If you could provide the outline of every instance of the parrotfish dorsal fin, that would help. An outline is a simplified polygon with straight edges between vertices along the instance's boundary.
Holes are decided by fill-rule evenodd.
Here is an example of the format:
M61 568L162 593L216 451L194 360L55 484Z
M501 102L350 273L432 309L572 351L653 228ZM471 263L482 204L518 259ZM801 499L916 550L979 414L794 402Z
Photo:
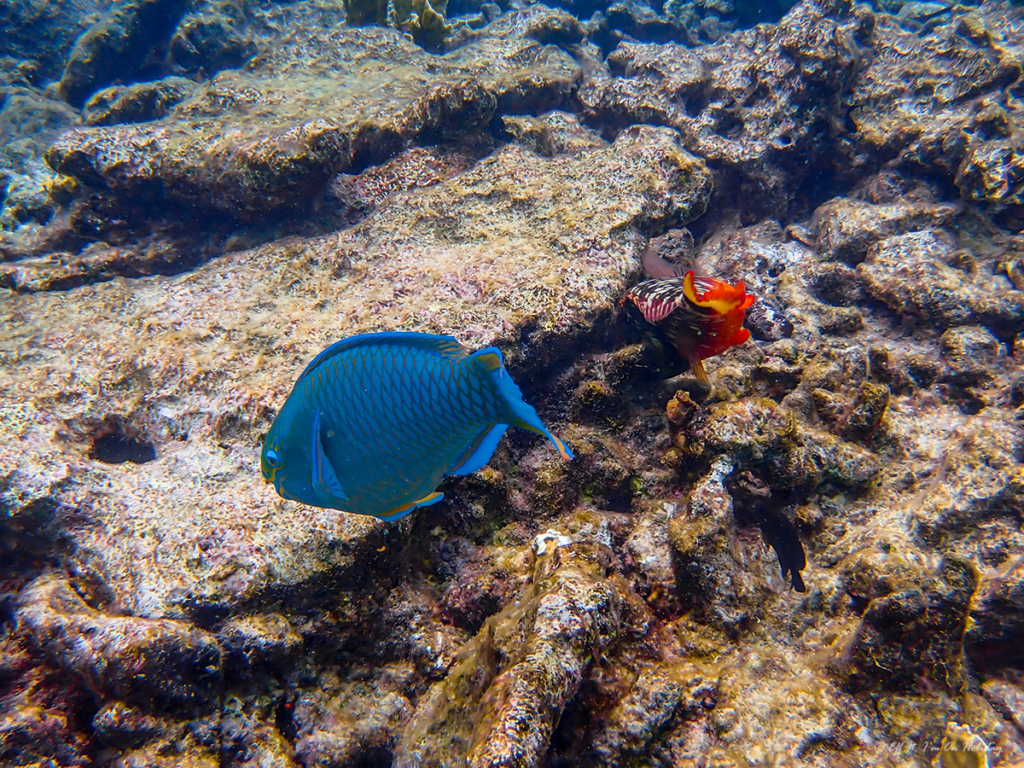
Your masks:
M317 355L307 366L299 377L301 379L326 361L336 356L361 347L376 346L385 346L414 348L434 353L447 360L456 361L466 356L466 351L454 337L410 332L386 332L357 335L332 344Z

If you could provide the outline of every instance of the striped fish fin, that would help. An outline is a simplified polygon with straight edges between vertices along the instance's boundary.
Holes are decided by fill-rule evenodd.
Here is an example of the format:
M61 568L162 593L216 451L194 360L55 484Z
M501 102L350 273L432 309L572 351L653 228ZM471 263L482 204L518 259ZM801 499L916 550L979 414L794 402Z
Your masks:
M387 346L413 348L435 353L444 359L455 361L467 356L465 350L454 337L431 334L404 332L377 333L362 334L336 342L319 353L307 366L299 377L299 381L327 361L341 354L363 347L382 347Z
M497 387L499 393L505 401L511 412L510 424L515 426L533 431L546 437L554 444L563 458L570 461L573 457L571 450L548 430L538 416L534 408L523 400L521 391L504 369L502 354L497 348L491 347L475 352L469 357L478 359L484 364Z
M652 324L657 325L679 307L683 300L683 280L679 277L671 277L644 281L635 286L626 294L626 298L632 301L640 311L646 321Z

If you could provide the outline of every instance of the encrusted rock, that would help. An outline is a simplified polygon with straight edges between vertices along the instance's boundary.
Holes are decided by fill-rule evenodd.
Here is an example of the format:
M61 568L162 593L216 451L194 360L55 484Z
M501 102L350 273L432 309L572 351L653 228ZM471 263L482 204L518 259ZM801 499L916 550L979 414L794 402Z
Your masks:
M216 635L227 655L227 662L245 668L264 664L274 667L283 665L301 649L303 640L285 617L279 614L268 613L229 619L218 628Z
M733 542L735 538L735 522L733 516L733 502L723 483L724 479L733 469L733 462L727 457L719 457L712 466L711 471L694 486L685 507L672 517L669 528L672 545L679 560L677 589L690 598L687 602L700 601L714 606L717 611L723 610L722 599L732 595L731 604L746 591L737 576L739 569L734 561Z
M718 696L717 670L689 661L680 661L674 663L658 664L642 670L627 695L621 699L606 717L588 750L598 766L620 766L623 759L644 755L652 742L679 711L692 716L716 705Z
M753 467L759 470L774 488L813 487L825 482L855 487L871 479L879 470L878 460L868 450L823 431L800 424L790 410L767 399L747 398L733 403L716 403L700 410L685 431L690 451L704 456L727 455L740 467Z
M989 330L980 326L962 326L948 329L942 336L940 342L943 358L949 369L948 379L962 385L973 384L992 377L992 371L1000 360L1002 346Z
M82 687L61 670L47 667L35 656L21 639L8 632L0 641L0 762L4 765L79 766L88 763L91 738L84 736L89 724L80 716L95 706L92 693Z
M793 336L794 326L782 308L770 300L759 296L757 301L747 312L745 324L755 338L764 341L776 341Z
M404 734L394 763L401 767L446 765L457 760L471 766L541 766L554 728L566 703L577 693L592 660L614 638L618 628L622 585L606 578L600 545L579 541L552 549L536 561L534 582L527 594L489 621L464 652L464 660L426 694Z
M374 28L301 29L289 42L273 46L255 58L246 71L226 71L197 89L193 96L160 121L140 125L87 128L65 133L47 154L50 165L89 184L104 185L127 196L165 197L249 219L279 208L310 204L335 174L348 168L356 157L361 164L385 159L413 140L453 138L486 125L496 111L540 113L562 105L579 75L579 65L558 49L521 35L528 19L551 11L538 7L498 21L490 35L442 57L433 57L394 30Z
M550 157L560 154L573 154L607 144L596 132L582 126L574 115L559 111L552 111L539 117L523 116L511 116L502 118L506 128L518 142L528 147L537 154Z
M137 123L161 118L173 107L187 97L197 86L193 81L178 77L170 77L159 81L106 88L94 94L83 107L83 122L89 125L107 125L119 123Z
M93 92L131 74L143 64L146 57L153 49L168 38L185 6L184 0L129 0L111 8L78 39L69 57L58 86L58 94L75 107L80 107Z
M67 582L52 576L43 576L23 592L17 616L18 623L48 658L96 692L157 708L168 707L186 709L202 708L215 700L223 686L222 669L222 650L213 636L180 622L106 615L88 605Z
M995 96L981 101L973 114L963 127L962 135L967 137L963 160L957 169L955 181L965 199L998 207L1024 204L1024 185L1019 180L1021 170L1024 166L1023 147L1019 135L1020 120L1024 115L1019 108L1011 111L1006 108L1001 97Z
M693 451L711 455L726 454L739 465L764 463L781 451L785 441L791 439L797 427L792 415L789 411L766 399L747 398L736 403L714 403L698 412L686 432Z
M914 6L897 18L844 0L799 3L782 22L724 35L729 2L668 2L665 11L704 20L705 47L622 42L619 32L663 40L681 30L630 0L587 22L536 5L505 13L490 4L451 36L447 55L429 57L391 30L344 28L340 3L243 4L201 0L144 72L156 78L164 60L201 79L259 49L242 71L223 71L196 89L151 123L88 128L69 136L83 184L41 168L34 132L76 120L70 108L21 109L45 66L6 61L0 177L7 213L0 253L0 373L0 764L154 766L550 765L895 766L970 758L1008 766L1024 761L1019 728L1024 493L1020 293L1019 97L1024 17L1003 4ZM279 499L256 470L263 435L303 364L332 341L358 333L395 330L453 333L471 349L498 343L525 396L576 454L565 463L536 435L508 435L483 471L445 481L445 500L391 525ZM709 361L714 387L684 393L614 312L617 300L641 273L644 244L672 261L746 286L759 300L747 318L756 338ZM186 220L200 246L185 249L152 211Z
M981 669L1001 669L1006 662L1020 664L1022 643L1024 635L1024 580L1015 560L1008 563L999 571L984 578L970 607L970 620L965 636L966 649L973 663ZM1011 710L1014 719L1020 728L1024 713L1019 704L1020 698L1008 698L1011 691L1004 691L1005 707L1017 702Z
M772 737L772 748L766 748L766 737L752 740L744 751L744 760L749 765L767 765L775 748L790 754L809 753L823 740L829 744L829 749L841 753L849 751L855 754L872 751L865 742L865 720L852 697L831 680L795 674L782 683L773 682L768 670L790 668L795 672L799 662L782 647L746 654L739 665L725 664L718 682L718 705L711 714L716 732L725 745L731 745L748 733L766 734L771 730L772 712L784 707L792 716L789 727Z
M625 544L626 550L632 558L643 581L635 587L643 594L646 590L646 599L658 615L668 615L677 608L676 573L673 562L673 551L670 539L670 522L676 514L678 506L675 502L657 501L646 506Z
M4 6L4 24L0 34L0 48L8 62L20 61L36 80L44 81L59 76L67 56L78 37L95 21L95 17L108 5L100 0L57 0L53 2L39 3L32 0L10 0ZM7 78L0 75L0 83ZM5 69L11 66L5 62Z
M983 325L999 338L1012 338L1024 327L1024 295L1012 289L1005 279L982 274L972 276L946 264L956 248L949 237L931 230L884 238L870 248L866 261L857 266L865 287L871 295L887 304L896 312L915 315L942 328L963 325Z
M964 672L961 648L968 615L969 604L979 577L970 564L947 558L936 572L920 584L872 601L867 610L855 644L851 650L851 683L857 688L884 686L888 690L912 689L923 674L952 691L958 690Z
M64 102L53 99L34 87L0 86L0 191L0 261L14 260L48 248L59 250L62 244L58 233L38 233L38 225L48 222L61 202L66 202L61 185L43 162L42 158L51 141L60 131L77 122L77 114Z
M819 253L825 259L857 264L865 259L871 246L879 240L913 231L948 225L959 210L958 206L900 203L877 205L841 198L837 198L822 205L815 211L814 218L817 235L816 246Z
M902 163L945 175L950 182L956 180L970 198L995 202L1012 199L1020 185L994 182L1013 165L1013 154L1006 151L1005 137L984 125L992 120L989 110L979 109L979 97L989 93L991 101L1002 102L1002 90L1021 75L1021 61L1013 46L1004 44L999 38L1020 39L1022 22L1010 13L995 12L981 25L989 30L973 39L961 33L962 25L942 24L931 34L921 36L905 28L894 18L880 15L873 34L874 55L852 88L850 118L856 126L853 146L866 153L885 158L898 158ZM1004 28L996 32L996 23Z
M114 700L101 707L92 719L91 726L103 743L118 749L127 749L136 748L156 738L168 738L181 727L168 718L155 715L147 711L118 700Z
M155 279L97 285L76 293L75 313L68 313L60 295L40 294L5 304L4 327L31 347L39 343L32 318L49 317L78 341L45 352L50 364L67 372L41 387L19 376L2 380L13 439L0 445L0 466L38 466L30 472L17 471L5 480L16 517L39 494L117 529L118 547L108 547L104 525L77 526L69 532L89 566L104 574L121 609L148 617L231 613L234 607L278 589L299 594L326 574L341 574L382 545L384 525L372 519L297 506L278 498L255 474L261 432L307 360L337 338L372 329L454 332L472 349L500 341L511 368L542 370L561 345L553 340L607 312L635 274L640 240L633 227L637 221L685 221L701 213L710 193L710 175L704 165L679 147L675 131L641 126L621 134L613 145L547 160L517 145L507 145L471 169L424 188L395 193L358 225L334 235L234 254L174 282ZM145 465L105 463L95 444L112 433L117 440L149 448ZM573 466L590 467L599 489L614 471L629 498L629 476L595 446L593 463L583 456ZM551 502L579 493L562 461L546 452ZM109 306L147 307L141 330ZM23 351L9 363L22 372L37 369ZM525 507L543 494L543 482L528 484ZM47 492L47 477L75 479ZM139 572L137 562L156 558L162 566ZM518 352L526 332L533 352ZM183 485L182 476L204 479ZM109 494L108 482L123 490Z
M994 679L983 682L981 689L986 699L1005 717L1012 721L1019 731L1024 735L1024 690L1020 686L1003 680Z
M302 765L333 766L349 764L372 755L383 759L393 751L399 731L409 720L412 710L410 702L401 694L387 689L387 684L369 685L365 683L341 684L336 690L314 689L302 694L294 706L296 737L294 753Z
M202 0L190 5L189 11L181 18L168 45L171 60L182 72L201 73L208 77L221 70L240 66L257 51L257 44L247 29L247 16L245 4L234 0Z
M866 381L862 381L859 386L848 411L842 414L840 425L843 434L851 439L865 439L870 437L879 429L890 401L890 390L888 385Z
M729 172L727 184L717 191L744 198L744 212L785 210L792 195L815 162L827 163L832 142L822 124L827 123L862 62L858 47L871 30L870 14L849 17L847 4L832 18L816 3L798 3L777 26L759 26L709 45L691 49L676 45L647 45L624 41L608 59L611 77L594 70L580 88L579 97L588 118L612 126L638 122L654 122L679 128L687 148Z

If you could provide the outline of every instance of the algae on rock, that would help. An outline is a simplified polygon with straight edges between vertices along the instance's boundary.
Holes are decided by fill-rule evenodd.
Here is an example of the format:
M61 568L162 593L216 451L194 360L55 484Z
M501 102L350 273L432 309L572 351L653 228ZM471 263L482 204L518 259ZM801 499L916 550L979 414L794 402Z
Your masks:
M464 763L471 766L534 766L542 760L565 704L576 694L593 659L615 638L618 630L620 606L629 587L621 579L607 577L600 543L581 541L547 548L534 565L533 583L526 595L486 622L482 630L462 652L464 659L425 695L402 739L394 764L402 768L431 768Z
M447 0L388 0L345 0L348 24L356 25L375 23L382 26L390 26L410 34L416 42L428 49L435 50L440 48L446 35L450 34L453 27L444 20L447 7Z

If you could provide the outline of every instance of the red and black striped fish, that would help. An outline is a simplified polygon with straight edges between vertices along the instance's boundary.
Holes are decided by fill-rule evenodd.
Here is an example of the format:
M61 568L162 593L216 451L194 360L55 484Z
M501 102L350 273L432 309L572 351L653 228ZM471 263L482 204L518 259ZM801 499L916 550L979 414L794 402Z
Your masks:
M690 366L696 378L706 384L710 382L701 360L721 353L733 346L746 342L750 336L749 330L743 328L746 311L755 301L755 296L746 294L743 281L732 284L710 277L697 277L691 269L682 276L663 277L644 281L629 290L621 301L622 305L645 323L654 327Z

